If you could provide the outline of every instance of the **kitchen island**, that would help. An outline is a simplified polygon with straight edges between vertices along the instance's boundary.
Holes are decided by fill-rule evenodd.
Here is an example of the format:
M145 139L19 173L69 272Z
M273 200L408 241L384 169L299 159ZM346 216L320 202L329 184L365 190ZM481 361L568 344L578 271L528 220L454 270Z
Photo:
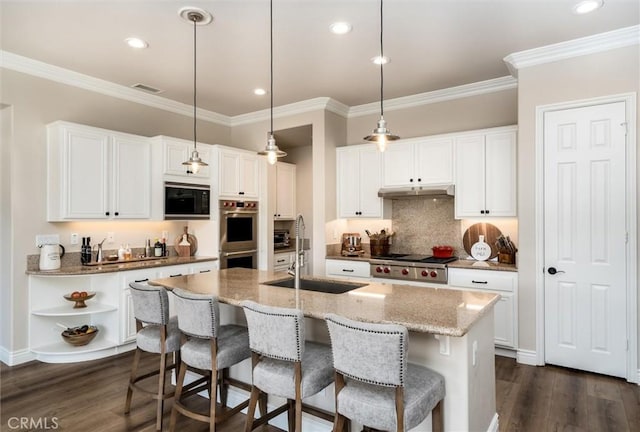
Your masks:
M221 303L231 305L226 310L221 308L222 322L243 322L244 316L239 306L242 301L249 300L272 306L300 308L308 319L307 339L329 343L328 333L323 318L326 313L334 313L353 319L368 322L401 324L410 329L409 346L409 362L428 366L444 375L446 384L444 407L445 431L496 431L498 426L495 401L495 380L493 334L493 307L499 297L494 294L469 291L371 283L343 294L331 294L271 286L264 283L286 277L286 273L234 268L212 272L153 280L150 284L163 286L170 290L180 288L196 293L216 295ZM325 391L305 401L322 409L333 410L333 391ZM231 371L240 379L250 382L250 365ZM431 422L429 418L414 431L429 431ZM310 424L305 430L331 430Z

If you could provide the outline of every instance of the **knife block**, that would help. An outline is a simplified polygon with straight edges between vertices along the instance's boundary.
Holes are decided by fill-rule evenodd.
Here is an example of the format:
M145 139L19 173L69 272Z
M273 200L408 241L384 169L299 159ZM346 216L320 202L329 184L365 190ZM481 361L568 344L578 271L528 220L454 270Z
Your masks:
M498 253L498 262L504 264L511 264L515 265L516 261L515 253Z

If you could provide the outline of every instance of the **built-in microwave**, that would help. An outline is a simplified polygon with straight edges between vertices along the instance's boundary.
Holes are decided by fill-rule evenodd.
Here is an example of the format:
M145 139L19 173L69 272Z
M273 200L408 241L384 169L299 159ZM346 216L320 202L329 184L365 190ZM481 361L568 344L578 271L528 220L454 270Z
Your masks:
M165 182L164 187L164 220L171 220L210 219L210 186L169 182Z

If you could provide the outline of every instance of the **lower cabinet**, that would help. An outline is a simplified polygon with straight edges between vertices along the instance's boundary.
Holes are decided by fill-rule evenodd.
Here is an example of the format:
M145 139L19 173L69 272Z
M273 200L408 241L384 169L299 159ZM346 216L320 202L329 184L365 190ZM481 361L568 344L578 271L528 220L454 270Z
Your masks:
M518 276L517 272L449 268L449 286L495 293L502 297L494 307L495 346L511 349L517 349L518 320L517 315L517 296Z
M274 253L274 272L287 271L290 267L290 266L295 260L295 252L283 252L279 253Z
M363 280L370 281L370 265L368 261L345 260L335 259L327 259L325 262L327 276L333 278L339 278Z

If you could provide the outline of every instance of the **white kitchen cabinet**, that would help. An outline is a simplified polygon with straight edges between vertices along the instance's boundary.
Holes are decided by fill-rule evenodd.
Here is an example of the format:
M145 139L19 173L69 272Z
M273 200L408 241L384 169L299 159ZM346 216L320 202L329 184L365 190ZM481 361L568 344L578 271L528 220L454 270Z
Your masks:
M219 147L219 164L218 168L219 174L219 194L221 198L248 198L257 199L259 194L258 184L259 172L259 160L257 154L250 152L232 150L227 148Z
M336 149L337 165L337 205L339 218L388 218L390 214L390 202L384 200L377 195L381 185L382 164L381 155L374 144L359 145L343 147Z
M517 207L516 196L516 147L517 134L516 127L506 127L486 130L460 136L455 139L456 180L455 217L459 219L471 217L497 217L516 216Z
M279 253L274 253L274 271L278 272L283 271L287 271L295 260L295 252L283 252Z
M452 287L485 291L498 294L502 297L494 307L494 341L497 346L512 349L517 349L517 331L518 327L517 308L518 278L517 272L448 268L448 285Z
M120 285L122 288L120 307L120 343L123 344L135 341L137 332L136 323L130 286L131 283L137 283L146 284L149 280L156 279L158 273L156 269L135 270L121 273L121 280Z
M329 277L343 279L370 280L370 265L368 261L345 260L335 259L325 259L326 275Z
M48 221L80 220L87 219L148 219L151 215L151 143L144 137L127 134L65 122L57 122L48 126L48 180L47 185Z
M278 162L275 167L276 167L276 211L274 215L274 220L293 220L296 216L296 166L293 164Z
M153 137L154 142L158 143L162 146L163 162L163 174L166 180L173 181L184 181L186 177L189 182L196 181L203 184L210 184L212 157L211 146L203 143L198 143L196 148L202 161L208 164L208 166L202 167L197 173L193 173L189 167L181 164L189 159L194 148L193 141L163 136ZM171 177L176 175L179 179Z
M450 135L397 141L389 145L383 154L383 172L382 187L391 187L414 186L434 184L451 184L454 180L453 170L454 166L453 160L454 138Z

